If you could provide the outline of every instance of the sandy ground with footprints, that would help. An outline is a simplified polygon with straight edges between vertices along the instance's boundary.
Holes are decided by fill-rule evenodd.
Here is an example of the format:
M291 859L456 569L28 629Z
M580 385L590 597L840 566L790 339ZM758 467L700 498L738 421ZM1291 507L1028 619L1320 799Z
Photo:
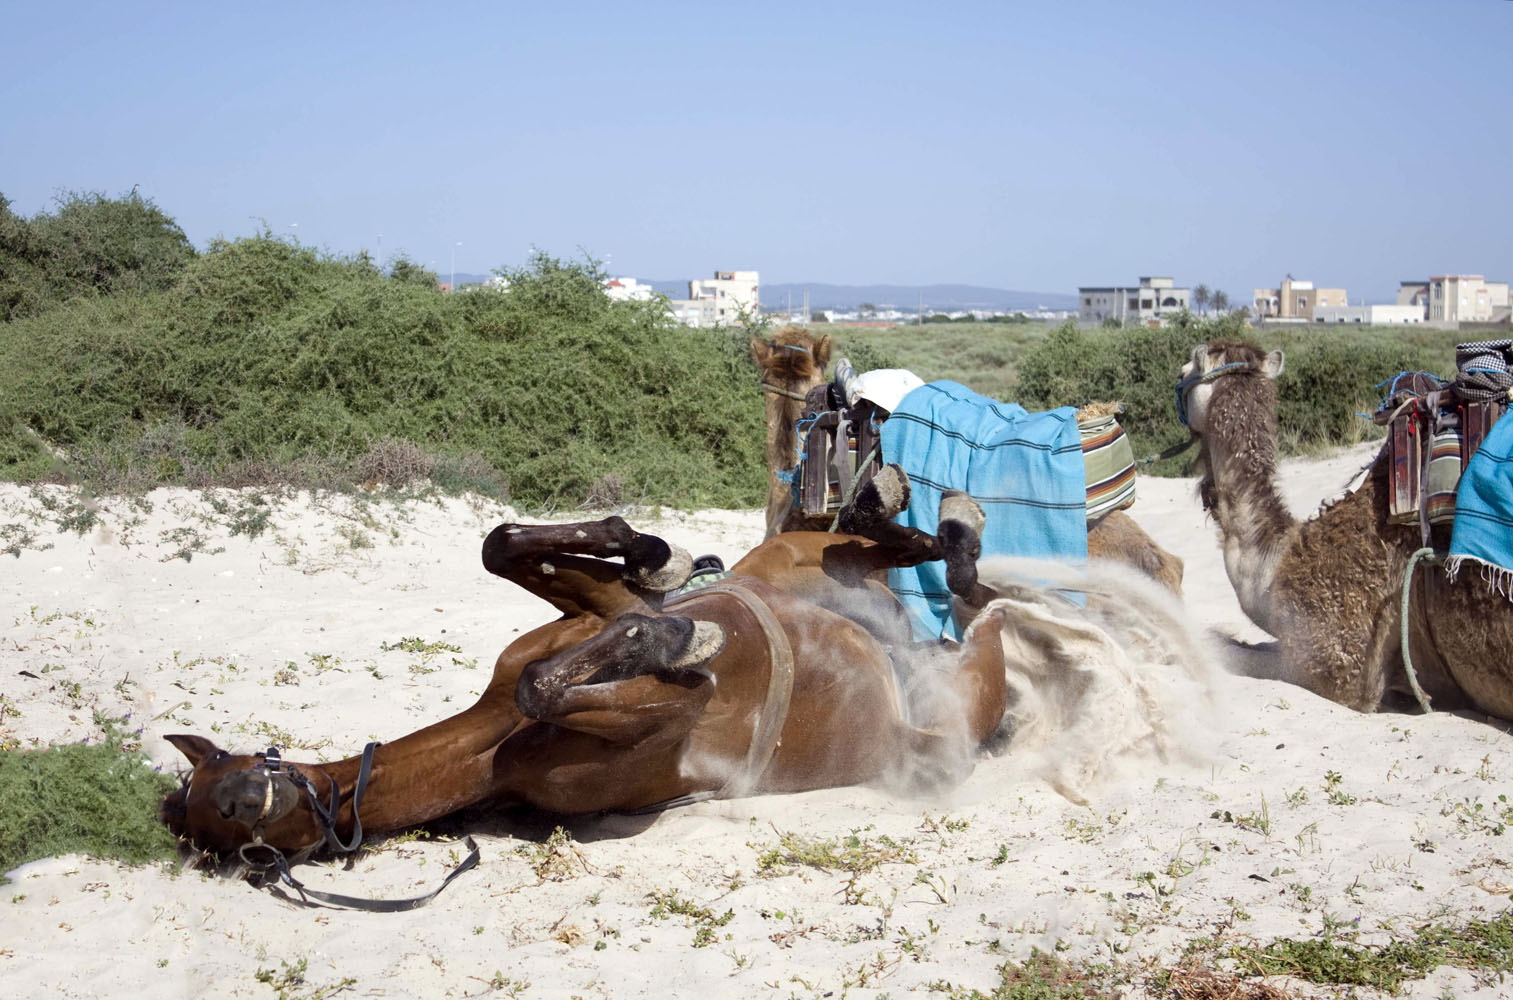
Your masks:
M1053 769L1107 750L1048 737L1036 749L985 757L960 787L922 800L867 787L706 803L652 817L553 821L503 811L372 844L353 861L304 864L298 874L312 888L392 897L427 891L462 854L463 829L477 836L483 862L425 909L393 916L294 907L265 890L180 865L132 867L72 855L23 865L0 890L0 992L9 997L181 996L858 997L992 994L1003 963L1041 950L1065 960L1155 968L1177 962L1189 941L1218 935L1238 944L1317 935L1327 923L1372 944L1431 921L1462 922L1505 914L1513 888L1513 740L1506 727L1463 716L1357 715L1281 683L1234 678L1220 671L1161 691L1176 743L1168 755L1103 753L1077 797L1046 780ZM25 747L100 737L97 715L121 717L153 760L173 772L183 761L162 735L192 731L244 752L277 742L291 759L349 757L369 739L391 739L463 709L483 687L496 653L517 634L551 618L548 605L481 570L480 540L512 510L457 500L383 503L303 496L263 504L244 494L159 491L142 501L83 502L64 491L0 487L0 627L0 738ZM1196 635L1217 627L1249 640L1264 639L1239 612L1190 480L1142 480L1134 515L1157 540L1186 560L1184 617ZM731 561L761 538L759 511L633 514L636 526ZM1282 484L1299 513L1341 488L1370 454L1358 448L1326 459L1284 462ZM1445 968L1404 986L1409 996L1505 996L1513 982ZM1272 984L1307 995L1338 993L1279 977ZM1137 975L1126 995L1146 995L1151 981Z

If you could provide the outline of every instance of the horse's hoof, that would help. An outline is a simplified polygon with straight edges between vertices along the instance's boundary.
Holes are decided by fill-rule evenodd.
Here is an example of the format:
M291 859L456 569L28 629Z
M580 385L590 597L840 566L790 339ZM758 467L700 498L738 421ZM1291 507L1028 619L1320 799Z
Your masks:
M968 494L959 490L948 490L943 493L939 513L939 521L943 523L949 520L955 520L967 527L980 538L985 526L985 515L979 504Z
M674 590L686 583L692 570L692 558L686 550L668 543L669 555L660 567L653 569L639 568L632 571L629 575L631 582L644 589L657 592L666 592Z
M877 472L870 482L876 491L880 505L881 516L885 519L891 519L909 506L911 491L910 480L900 465L890 462Z
M865 534L879 524L889 521L909 505L910 485L907 476L896 463L885 466L859 488L848 504L838 515L838 529L847 534Z
M669 668L673 670L691 669L702 665L715 657L725 647L726 635L722 627L713 622L695 620L693 634L689 639L684 651L669 664Z

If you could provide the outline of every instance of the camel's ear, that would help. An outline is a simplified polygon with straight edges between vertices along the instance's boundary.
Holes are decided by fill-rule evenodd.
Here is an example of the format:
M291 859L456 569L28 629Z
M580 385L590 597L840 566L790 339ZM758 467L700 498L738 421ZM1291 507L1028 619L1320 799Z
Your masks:
M1262 363L1261 370L1268 378L1275 379L1284 371L1284 352L1280 349L1276 349L1267 354Z
M772 351L772 346L760 338L754 337L750 341L750 347L752 358L759 367L765 370L771 357Z
M224 752L211 741L203 737L187 734L173 734L164 737L172 744L188 759L192 767L196 768L204 761L218 753Z
M813 350L813 356L816 364L822 371L828 365L831 354L832 343L830 335L826 334L815 343Z
M1183 369L1184 376L1194 373L1203 373L1209 353L1209 346L1205 344L1199 344L1192 349L1190 361Z

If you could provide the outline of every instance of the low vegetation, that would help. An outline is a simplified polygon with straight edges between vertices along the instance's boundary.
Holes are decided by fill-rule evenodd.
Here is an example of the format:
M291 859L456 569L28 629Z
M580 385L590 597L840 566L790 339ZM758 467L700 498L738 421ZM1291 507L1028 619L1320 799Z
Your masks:
M0 479L78 484L99 493L135 493L161 485L286 486L332 489L428 484L447 492L477 491L532 510L611 507L626 503L752 507L764 499L762 406L746 341L762 327L693 331L674 324L659 303L614 303L602 293L599 265L535 254L524 267L500 270L509 287L443 295L430 272L401 257L382 269L364 255L340 258L263 233L194 250L172 219L147 200L67 195L55 211L24 220L0 204ZM890 328L824 327L858 369L907 366L928 380L949 378L1034 409L1110 398L1125 403L1124 423L1143 455L1184 440L1171 400L1176 372L1195 344L1216 336L1245 336L1289 350L1288 372L1280 383L1284 450L1305 451L1373 433L1358 415L1372 407L1381 381L1402 370L1450 371L1457 333L1422 329L1246 330L1238 320L1183 317L1165 329L1090 329L1036 322L942 323ZM1175 461L1157 473L1186 471Z
M177 783L173 777L155 769L138 748L126 749L126 738L113 720L101 720L107 735L103 741L75 743L36 750L8 749L0 753L0 875L30 860L77 852L137 864L175 857L175 840L157 818L158 803Z

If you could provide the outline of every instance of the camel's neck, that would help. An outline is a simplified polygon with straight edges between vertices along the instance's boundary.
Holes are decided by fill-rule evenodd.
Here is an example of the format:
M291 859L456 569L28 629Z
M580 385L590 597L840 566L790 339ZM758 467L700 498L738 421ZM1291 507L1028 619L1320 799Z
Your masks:
M495 789L494 751L523 719L510 698L505 702L491 689L472 707L456 715L381 746L375 750L370 778L359 812L365 831L393 830L439 817L487 797ZM349 801L359 775L361 757L355 757L320 767L340 785L344 800ZM351 806L344 805L337 825L343 837L351 833Z
M1279 561L1296 536L1297 524L1276 487L1275 433L1269 428L1251 428L1270 437L1271 441L1256 437L1238 441L1204 438L1201 456L1204 474L1198 485L1220 530L1226 571L1243 611L1260 627L1274 633L1271 596Z
M793 467L797 460L794 449L796 425L803 406L803 397L818 383L818 379L791 379L786 381L769 377L764 380L765 423L767 431L766 446L766 461L771 474ZM781 389L781 393L771 389Z

